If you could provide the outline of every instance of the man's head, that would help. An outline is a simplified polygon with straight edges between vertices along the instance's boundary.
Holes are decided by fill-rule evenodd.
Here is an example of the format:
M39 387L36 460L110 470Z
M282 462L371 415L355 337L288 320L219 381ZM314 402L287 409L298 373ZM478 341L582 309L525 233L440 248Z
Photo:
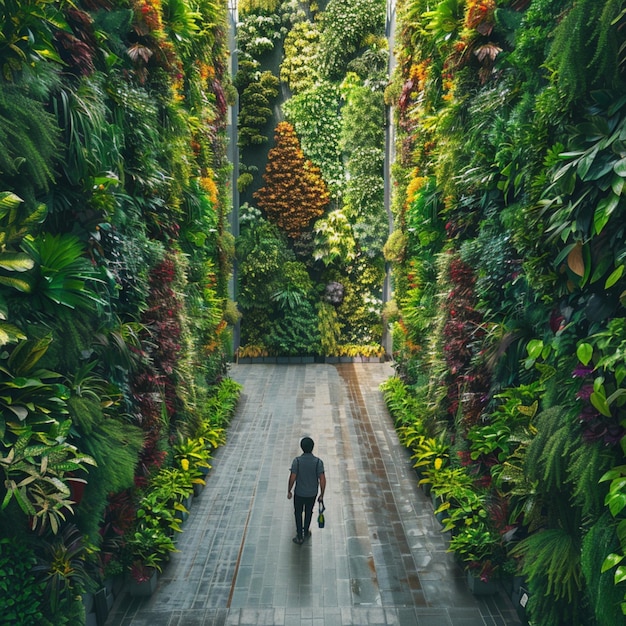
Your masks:
M314 447L314 441L309 437L305 437L301 439L300 445L303 452L307 453L311 453Z

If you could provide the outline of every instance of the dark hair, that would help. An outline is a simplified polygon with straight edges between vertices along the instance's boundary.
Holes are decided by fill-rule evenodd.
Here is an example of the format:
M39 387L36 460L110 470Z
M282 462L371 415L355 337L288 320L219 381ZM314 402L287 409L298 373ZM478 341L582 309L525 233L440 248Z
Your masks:
M314 447L314 441L309 437L305 437L301 439L300 445L304 453L311 453Z

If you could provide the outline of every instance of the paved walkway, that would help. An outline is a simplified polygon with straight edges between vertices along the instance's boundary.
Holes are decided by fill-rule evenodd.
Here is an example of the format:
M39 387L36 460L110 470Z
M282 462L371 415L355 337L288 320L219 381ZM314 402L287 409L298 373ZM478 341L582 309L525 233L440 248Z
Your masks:
M160 578L156 593L148 600L120 598L106 624L112 626L293 626L401 625L416 626L512 626L519 623L510 604L500 596L477 599L466 588L462 572L450 555L429 501L417 486L407 451L399 443L377 386L394 372L388 364L233 365L230 375L244 386L237 413L230 426L227 445L217 451L205 490L196 500L177 544L179 549ZM289 469L292 458L300 453L298 440L307 433L316 440L315 452L324 460L327 479L325 529L312 528L312 539L300 547L290 541L295 533L292 502L286 498Z

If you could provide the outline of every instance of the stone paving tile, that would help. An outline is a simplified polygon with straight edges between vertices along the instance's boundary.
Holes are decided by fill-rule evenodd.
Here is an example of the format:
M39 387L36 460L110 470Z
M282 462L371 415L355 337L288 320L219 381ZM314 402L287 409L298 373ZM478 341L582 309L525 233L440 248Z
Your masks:
M520 624L508 600L472 596L452 555L446 552L447 538L432 513L432 505L417 486L408 451L399 444L378 385L394 372L389 364L234 365L230 375L244 385L239 407L229 429L227 445L216 452L206 488L194 501L191 514L177 543L179 549L160 578L156 593L147 600L119 597L106 626L377 626L514 626ZM326 528L312 527L312 539L300 547L290 542L294 532L292 503L285 497L290 460L299 453L298 440L307 433L316 440L315 452L324 459L328 484L326 495Z

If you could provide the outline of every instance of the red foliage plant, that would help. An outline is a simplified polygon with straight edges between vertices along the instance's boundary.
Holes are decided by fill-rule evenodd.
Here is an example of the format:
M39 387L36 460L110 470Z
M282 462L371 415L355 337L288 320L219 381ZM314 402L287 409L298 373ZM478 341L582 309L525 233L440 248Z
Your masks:
M464 422L469 426L477 421L486 401L490 381L490 377L485 367L475 361L484 333L482 326L482 316L474 307L474 288L475 278L472 268L458 259L452 259L449 269L449 277L452 287L448 295L447 304L449 316L443 332L445 340L444 351L449 374L448 388L449 414L453 418L463 397Z
M264 210L268 219L284 231L290 238L295 239L310 225L313 220L322 216L330 200L330 194L318 167L305 158L293 126L285 121L277 125L275 132L275 147L269 151L267 166L263 177L266 184L254 194L260 208Z
M175 416L177 401L177 386L176 369L181 348L179 341L181 334L180 318L182 303L173 288L173 283L176 277L176 256L169 255L150 271L150 293L148 299L148 308L144 313L141 321L149 332L143 341L151 364L135 373L132 382L132 389L138 413L137 422L144 432L144 445L136 471L135 484L139 487L145 486L146 478L155 467L160 467L164 460L164 456L158 445L162 437L163 421L162 417L163 403L169 417Z
M150 354L157 369L168 377L172 376L177 362L180 350L179 339L181 335L180 319L179 318L182 307L182 303L174 291L171 285L174 279L176 270L174 257L168 257L152 270L150 277L150 296L148 302L149 308L145 313L142 320L150 329L152 334L153 348ZM167 382L165 392L167 398Z

